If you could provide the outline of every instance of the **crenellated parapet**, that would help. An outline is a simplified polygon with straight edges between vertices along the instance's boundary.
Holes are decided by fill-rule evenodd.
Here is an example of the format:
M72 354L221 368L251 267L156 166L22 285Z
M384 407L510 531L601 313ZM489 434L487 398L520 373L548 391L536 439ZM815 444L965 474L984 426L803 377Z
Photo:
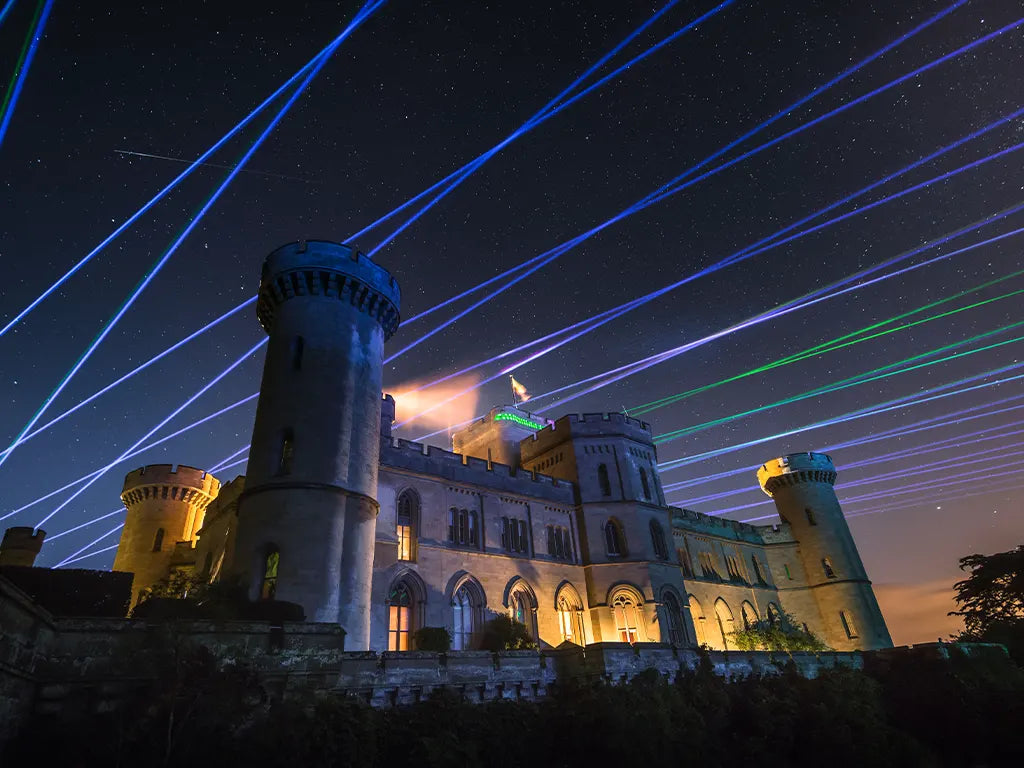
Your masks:
M757 475L760 486L767 495L772 496L779 487L789 487L804 483L822 483L833 485L837 476L837 472L830 456L822 453L805 452L787 455L767 462L758 469Z
M793 541L792 533L787 525L759 526L678 507L670 507L673 532L679 534L692 533L760 545L771 543L788 543Z
M126 474L121 498L128 510L150 501L175 501L184 503L202 512L217 495L220 489L220 482L212 475L200 469L183 465L160 464L143 467Z
M397 438L381 441L380 458L382 467L390 467L443 478L455 482L480 486L494 491L518 494L564 504L573 504L573 484L547 475L449 451L430 445Z
M270 334L278 307L296 297L318 296L347 303L377 320L381 325L386 340L397 330L399 323L400 290L394 276L364 254L349 246L327 241L310 240L289 243L273 251L264 261L257 304L257 316L264 329Z

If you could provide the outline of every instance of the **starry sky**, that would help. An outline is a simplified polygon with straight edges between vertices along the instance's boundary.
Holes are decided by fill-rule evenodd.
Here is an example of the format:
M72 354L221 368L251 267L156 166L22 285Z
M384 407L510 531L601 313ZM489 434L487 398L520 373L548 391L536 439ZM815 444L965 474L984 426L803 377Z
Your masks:
M770 523L771 506L755 485L754 467L785 452L828 449L838 465L841 501L897 643L929 641L958 629L947 617L959 556L1006 550L1024 541L1024 384L1022 363L1021 235L1012 235L726 336L544 412L619 411L724 380L934 302L948 300L885 329L964 307L956 313L706 389L643 415L658 435L702 424L701 429L658 445L661 462L718 453L662 472L664 481L670 502L702 511ZM419 3L391 0L354 32L43 416L40 426L256 293L261 261L270 248L301 237L341 241L500 142L663 5L588 1ZM952 3L916 1L735 2L502 150L447 197L374 255L403 286L403 316L412 316L595 227ZM332 39L359 9L353 2L76 4L56 1L0 151L0 322L11 319L180 171ZM385 383L409 416L502 370L496 362L415 395L408 391L677 281L1024 107L1024 26L1017 27L607 228L385 366ZM1010 152L684 285L515 370L517 378L538 395L720 331L1024 202L1021 152ZM0 339L0 432L8 446L187 223L271 118L255 121ZM20 446L0 468L2 525L36 525L79 486L26 505L113 461L263 336L251 306ZM1018 19L1021 7L1001 0L972 0L707 166L726 161ZM144 463L180 463L209 468L248 443L254 408L254 400L110 469L44 525L50 537L117 509L123 474ZM1024 119L1016 117L811 222L824 221L1024 142ZM499 377L400 429L401 435L445 445L445 427L510 399L506 377ZM257 391L262 362L257 352L155 434L154 440ZM712 0L680 0L604 68L603 75L714 7ZM114 545L116 514L45 544L39 565ZM1024 226L1022 210L873 273L881 276ZM18 0L0 28L0 84L14 71L36 4ZM946 396L811 430L798 428L965 380ZM388 346L396 352L471 303L469 298L403 327ZM899 374L816 395L811 391L892 364ZM354 241L368 252L405 219L399 216ZM906 429L928 419L929 428L845 448L831 446ZM110 568L110 550L75 565ZM244 463L218 474L224 481L244 471Z

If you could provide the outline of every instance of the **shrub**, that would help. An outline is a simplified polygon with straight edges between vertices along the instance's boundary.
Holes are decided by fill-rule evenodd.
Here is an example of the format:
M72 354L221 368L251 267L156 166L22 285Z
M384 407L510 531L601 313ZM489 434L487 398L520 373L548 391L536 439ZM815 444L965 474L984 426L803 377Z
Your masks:
M416 650L439 652L446 652L450 649L451 643L451 636L447 629L443 627L423 627L413 632L413 639Z
M484 624L481 648L485 650L495 651L510 650L531 650L539 647L537 642L530 634L526 626L508 616L499 615Z
M738 649L794 652L801 651L820 652L832 649L812 633L800 626L792 616L783 610L772 619L766 618L754 623L746 629L730 633L732 640Z

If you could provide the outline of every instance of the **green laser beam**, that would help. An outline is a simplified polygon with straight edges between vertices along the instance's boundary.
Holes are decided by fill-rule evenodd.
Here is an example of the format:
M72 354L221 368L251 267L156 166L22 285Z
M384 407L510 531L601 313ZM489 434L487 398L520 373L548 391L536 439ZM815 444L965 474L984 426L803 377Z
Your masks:
M1024 289L1011 292L962 307L933 315L929 317L860 338L858 337L871 331L992 286L1024 274L1023 269L1002 277L991 280L948 297L934 301L819 344L741 373L705 385L629 408L629 412L640 415L672 404L722 385L812 357L841 349L866 341L949 316L997 301L1024 293Z
M903 368L881 372L960 346L977 341L1014 328L1024 326L1024 320L957 342L904 359L840 381L834 384L821 387L753 409L670 432L655 436L654 443L659 444L760 412L816 396L842 390L862 384L871 382L986 351L1024 340L1024 335L992 344Z

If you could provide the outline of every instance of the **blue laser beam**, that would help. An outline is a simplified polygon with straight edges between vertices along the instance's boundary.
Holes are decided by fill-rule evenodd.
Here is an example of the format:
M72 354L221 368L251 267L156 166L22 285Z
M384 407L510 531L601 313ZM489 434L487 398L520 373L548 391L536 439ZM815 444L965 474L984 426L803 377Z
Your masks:
M168 355L175 351L256 301L255 296L248 299L199 329L190 334L99 390L41 426L26 434L21 442L25 442L55 425L70 415L146 369ZM0 456L7 454L13 448L13 444L0 452Z
M382 5L384 0L367 3L349 24L340 39L334 42L325 54L312 68L242 157L162 256L150 270L133 292L109 321L21 432L4 455L0 455L0 466L9 459L13 452L23 441L26 435L68 384L138 298L239 173L292 107L339 46L374 10Z
M341 41L352 32L347 27L341 34L325 47L215 143L138 210L123 222L109 235L17 314L0 329L0 338L5 334L76 273L87 263L197 169L209 158L293 85L297 82Z
M684 190L730 167L857 105L941 64L1024 24L1023 17L924 65L844 104L692 179L674 186L674 179L609 219L584 233L520 265L515 270L530 264L529 268L512 278L508 282L408 344L384 362L390 362L464 317L589 238L627 217ZM712 265L677 283L648 296L653 298L754 254L736 254L733 261ZM1012 150L1004 150L1002 154L1018 149L1023 145L1017 145Z
M73 560L81 553L108 537L124 528L125 523L122 522L116 526L79 549L53 566L54 568L58 568Z
M80 524L72 528L48 536L43 542L43 546L50 543L54 540L94 524L108 518L118 514L123 514L127 512L123 505L106 514L102 515Z
M239 366L245 362L269 340L265 337L236 360L227 368L212 379L145 434L112 462L108 464L95 474L70 496L36 524L36 528L42 527L45 523L114 467L126 459L129 454L136 449L160 429Z
M0 24L2 24L5 19L12 8L14 4L15 0L7 0L7 1L1 9L0 7Z
M109 552L117 549L119 545L115 544L83 555L72 560L68 560L63 563L61 567L73 564L103 553Z
M0 146L2 146L18 100L25 83L31 65L41 40L46 23L55 0L46 0L45 4L32 34L32 40L25 58L17 74L7 105L7 109L0 120ZM9 4L4 12L9 11Z

